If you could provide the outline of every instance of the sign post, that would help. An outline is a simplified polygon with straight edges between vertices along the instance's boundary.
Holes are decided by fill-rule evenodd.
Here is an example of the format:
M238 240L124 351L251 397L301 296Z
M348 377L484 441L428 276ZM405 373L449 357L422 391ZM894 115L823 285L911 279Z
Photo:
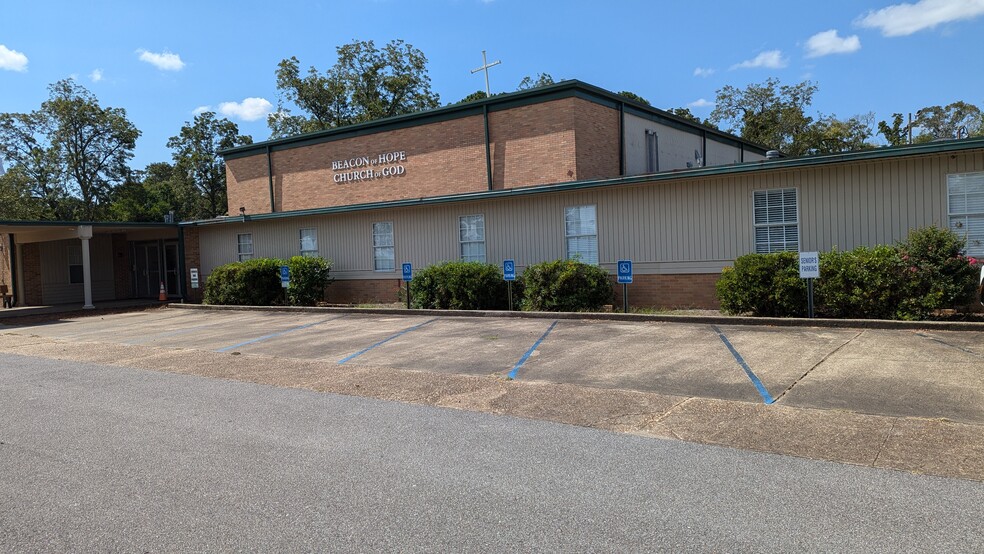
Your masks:
M402 264L402 278L406 285L407 307L408 311L411 307L411 299L410 282L412 279L412 264L408 262Z
M632 266L632 260L617 260L617 282L623 285L623 313L628 313L628 307L627 284L632 283L633 281Z
M807 279L808 318L814 318L813 279L820 277L820 264L818 252L799 252L799 266L800 278Z
M515 261L512 259L503 260L503 273L504 279L507 283L508 299L508 307L509 311L513 311L513 299L512 282L516 279L515 266Z
M290 281L290 272L288 266L285 265L280 267L280 275L281 285L284 289L288 288Z

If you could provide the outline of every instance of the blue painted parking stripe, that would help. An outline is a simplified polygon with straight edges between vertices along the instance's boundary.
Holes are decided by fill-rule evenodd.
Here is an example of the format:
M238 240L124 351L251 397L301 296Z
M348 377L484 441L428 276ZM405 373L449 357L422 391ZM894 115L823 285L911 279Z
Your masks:
M262 336L257 338L232 345L215 350L215 352L226 352L230 350L263 341L296 331L305 329L334 320L339 319L345 316L337 316L308 324L307 324Z
M766 388L726 337L717 326L711 326L712 330L717 333L719 337L729 350L735 359L745 372L752 382L767 405L771 404L776 401L768 392Z
M414 330L418 329L439 319L440 318L435 318L403 330L391 336L368 347L346 357L336 362L339 364L343 364L377 347L383 344Z
M518 371L537 348L540 344L549 334L559 321L554 320L545 332L519 360L512 369L508 375L508 379L515 379Z

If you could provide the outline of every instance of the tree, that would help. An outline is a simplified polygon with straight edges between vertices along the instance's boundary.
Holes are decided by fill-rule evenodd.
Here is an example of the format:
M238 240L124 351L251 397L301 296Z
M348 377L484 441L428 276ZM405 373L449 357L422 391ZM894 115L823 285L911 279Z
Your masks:
M277 68L278 110L267 117L273 138L333 128L340 126L439 107L439 96L431 90L426 58L422 52L401 40L393 40L379 50L372 41L356 41L336 48L337 62L322 74L314 66L310 67L306 76L301 77L298 58L294 57L282 60ZM301 110L307 115L293 115L287 106L288 102Z
M846 120L841 120L833 116L822 116L797 138L797 143L808 154L824 154L853 151L874 148L868 141L873 135L872 123L874 118L874 113L869 113L852 117Z
M717 91L715 107L708 120L715 124L726 123L728 132L737 133L747 140L772 148L776 148L794 156L806 154L806 146L796 139L805 132L814 120L805 114L805 109L811 104L813 95L817 90L817 86L808 80L796 85L781 85L778 79L771 78L760 84L750 84L743 90L728 85Z
M127 162L133 155L136 140L141 132L127 119L125 110L121 108L101 108L95 96L72 79L66 79L51 85L49 99L42 104L42 111L48 114L54 123L51 143L57 148L61 164L80 196L81 202L81 218L87 220L97 219L114 186L128 174Z
M891 127L883 120L878 123L878 133L884 136L890 147L895 147L905 145L909 143L909 126L903 124L904 121L902 113L894 113Z
M133 171L123 183L114 190L112 199L108 209L108 216L111 221L161 222L172 211L177 221L194 218L202 211L204 201L194 185L174 166L166 162L158 162L148 165L144 171Z
M12 170L0 175L0 220L23 220L28 221L44 219L50 207L41 199L33 195L31 180L24 172L22 167L16 166Z
M62 202L68 195L64 179L65 177L58 150L51 142L53 131L53 122L48 113L37 111L28 114L12 113L0 113L0 154L12 165L8 173L18 184L8 181L7 185L41 201L44 208L34 215L39 219L59 218L61 214Z
M621 91L617 93L617 94L630 100L649 106L652 104L648 100L644 98L639 95L629 91Z
M539 87L555 84L555 81L550 74L544 73L538 73L537 77L535 80L529 76L524 77L519 84L516 91L524 91Z
M186 175L204 200L201 211L192 216L210 218L227 213L226 182L225 165L218 153L219 150L252 143L252 138L247 135L240 135L238 125L224 118L216 120L215 113L209 111L196 115L192 123L186 122L177 136L170 137L166 146L174 150L172 154L176 170L182 174Z
M697 124L702 124L701 120L691 112L689 108L672 108L667 110L670 113L676 116L687 120Z
M462 103L481 100L485 99L489 97L484 90L478 90L468 95L456 103Z
M933 140L965 138L984 134L984 128L981 111L977 106L961 101L957 101L943 107L939 106L929 106L918 111L912 125L921 131L913 142L928 142Z

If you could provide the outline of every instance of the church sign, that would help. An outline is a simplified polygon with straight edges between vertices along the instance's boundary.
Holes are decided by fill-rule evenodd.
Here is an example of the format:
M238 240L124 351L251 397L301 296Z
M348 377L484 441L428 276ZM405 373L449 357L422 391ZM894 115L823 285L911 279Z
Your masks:
M374 156L361 156L345 159L332 161L332 169L335 173L332 180L336 183L345 183L369 180L404 175L406 171L403 164L407 159L406 151L384 152Z

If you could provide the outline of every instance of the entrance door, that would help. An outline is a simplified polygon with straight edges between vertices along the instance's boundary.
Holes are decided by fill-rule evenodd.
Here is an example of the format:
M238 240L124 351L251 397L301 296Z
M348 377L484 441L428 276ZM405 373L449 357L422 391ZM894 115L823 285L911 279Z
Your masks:
M166 290L168 296L179 296L178 252L178 246L176 242L164 243L164 279Z
M135 244L135 263L136 296L143 298L156 298L159 293L159 286L162 278L160 268L160 251L157 243Z

